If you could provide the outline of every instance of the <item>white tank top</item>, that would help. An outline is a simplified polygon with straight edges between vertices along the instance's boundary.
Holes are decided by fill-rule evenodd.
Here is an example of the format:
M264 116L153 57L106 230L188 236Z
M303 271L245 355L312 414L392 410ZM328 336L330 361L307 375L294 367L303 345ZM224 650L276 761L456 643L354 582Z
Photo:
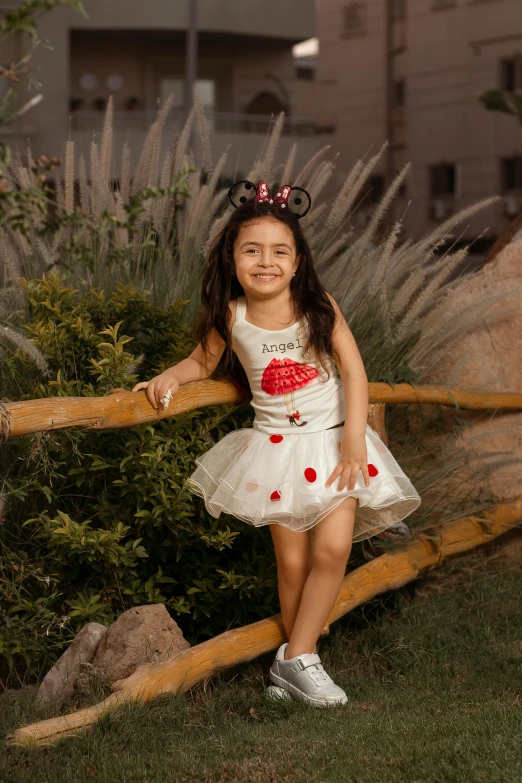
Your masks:
M330 356L324 358L330 372L329 380L319 361L306 362L303 358L304 339L307 332L306 318L283 330L266 330L256 326L245 320L246 306L246 297L242 296L237 299L236 317L231 330L232 347L243 367L248 378L252 394L251 404L255 412L252 428L271 434L287 431L308 433L340 425L344 421L346 408L342 382L336 377L336 364Z

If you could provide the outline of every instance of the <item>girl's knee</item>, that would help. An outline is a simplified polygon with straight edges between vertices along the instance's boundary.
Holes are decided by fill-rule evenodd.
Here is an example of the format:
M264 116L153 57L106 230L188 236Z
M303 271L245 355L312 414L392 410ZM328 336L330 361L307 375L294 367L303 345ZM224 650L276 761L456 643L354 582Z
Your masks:
M311 558L288 555L277 557L277 566L279 578L288 579L294 581L298 580L307 576L312 566Z
M270 526L274 544L278 573L282 575L294 576L298 577L303 574L307 574L312 566L312 550L309 532L301 533L297 533L278 526Z
M314 552L314 564L322 568L335 568L347 565L350 554L352 545L351 541L348 543L344 541L335 542L334 540L317 546Z

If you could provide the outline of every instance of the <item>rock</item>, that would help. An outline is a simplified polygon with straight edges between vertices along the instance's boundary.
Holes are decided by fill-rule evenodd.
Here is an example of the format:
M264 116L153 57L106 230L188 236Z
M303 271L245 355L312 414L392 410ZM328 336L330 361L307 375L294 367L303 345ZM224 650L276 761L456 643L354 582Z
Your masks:
M46 675L39 686L36 700L39 707L54 700L58 704L70 698L74 693L77 680L80 674L82 664L90 663L94 657L99 643L107 634L108 628L100 623L92 622L84 626L77 634L68 648Z
M108 685L116 681L130 676L140 664L169 659L191 647L190 643L185 640L179 627L162 603L133 607L122 614L109 628L108 632L100 643L92 664L99 669L102 680Z
M476 274L471 276L460 286L456 295L451 296L440 316L440 323L450 320L467 307L474 299L486 293L512 287L514 291L501 300L483 308L484 312L477 326L451 343L423 381L430 384L439 384L472 391L520 392L522 381L522 240L516 237ZM477 455L498 451L522 458L522 413L518 411L502 411L460 410L441 408L449 429L456 415L472 424L473 430L462 432L463 445ZM490 493L496 501L510 501L519 494L522 469L520 464L490 468L488 476Z
M77 678L75 686L75 692L82 695L92 695L93 688L101 684L103 686L103 682L100 671L92 662L83 662L80 667L80 671Z

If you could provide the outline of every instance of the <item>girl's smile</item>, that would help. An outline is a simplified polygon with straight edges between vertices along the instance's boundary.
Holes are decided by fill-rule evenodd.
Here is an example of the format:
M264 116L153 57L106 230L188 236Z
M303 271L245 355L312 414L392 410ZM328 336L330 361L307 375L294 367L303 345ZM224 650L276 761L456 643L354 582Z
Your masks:
M264 281L270 281L276 278L278 275L273 274L269 274L259 273L260 274L255 274L253 275L256 279Z

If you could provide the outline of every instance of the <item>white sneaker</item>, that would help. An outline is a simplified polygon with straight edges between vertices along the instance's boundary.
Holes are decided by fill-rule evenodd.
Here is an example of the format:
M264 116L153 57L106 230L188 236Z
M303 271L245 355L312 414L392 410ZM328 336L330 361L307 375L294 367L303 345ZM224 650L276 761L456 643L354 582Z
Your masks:
M338 686L334 682L324 669L318 654L314 653L305 653L285 661L284 657L288 642L279 647L269 673L269 677L274 684L288 691L297 698L311 706L318 707L347 703L348 699L345 692Z

